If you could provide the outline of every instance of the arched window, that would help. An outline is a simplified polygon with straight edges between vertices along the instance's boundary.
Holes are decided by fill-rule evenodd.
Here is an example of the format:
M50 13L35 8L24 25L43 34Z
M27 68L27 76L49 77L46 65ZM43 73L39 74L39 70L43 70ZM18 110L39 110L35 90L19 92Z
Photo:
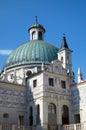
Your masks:
M63 55L61 58L61 62L63 63Z
M36 32L34 30L32 33L32 40L35 40L36 38Z
M42 40L42 32L39 32L38 35L38 39L41 40Z
M29 113L30 111L29 119L30 121L29 123L32 127L33 123L33 110L32 106L30 106L30 109Z
M62 108L62 124L69 124L69 109L67 105L63 105Z
M55 104L51 103L48 105L48 113L56 114L56 108Z
M69 56L67 56L67 65L69 62Z
M40 124L40 105L38 103L37 108L37 116L36 120L37 124Z

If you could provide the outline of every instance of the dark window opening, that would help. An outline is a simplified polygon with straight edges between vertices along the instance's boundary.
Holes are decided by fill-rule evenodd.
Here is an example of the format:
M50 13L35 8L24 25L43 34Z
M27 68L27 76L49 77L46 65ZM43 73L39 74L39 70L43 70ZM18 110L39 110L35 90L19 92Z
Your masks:
M61 86L62 88L66 88L66 82L65 81L61 81Z
M37 114L40 115L40 107L38 103L37 108Z
M23 115L19 115L19 125L24 125L24 116Z
M37 87L37 80L33 80L33 86L34 88Z
M68 106L64 105L63 104L62 111L62 124L69 124L69 111Z
M61 58L61 62L63 63L63 55Z
M74 117L74 123L80 123L80 114L75 114Z
M26 73L26 74L28 77L31 76L32 73L29 69Z
M49 78L49 84L50 86L54 86L54 79L53 78Z
M3 118L8 118L9 117L8 113L4 113L3 116Z
M38 103L37 108L37 121L36 119L38 125L39 123L40 125L40 105Z
M39 32L38 35L38 39L41 40L42 40L42 32Z

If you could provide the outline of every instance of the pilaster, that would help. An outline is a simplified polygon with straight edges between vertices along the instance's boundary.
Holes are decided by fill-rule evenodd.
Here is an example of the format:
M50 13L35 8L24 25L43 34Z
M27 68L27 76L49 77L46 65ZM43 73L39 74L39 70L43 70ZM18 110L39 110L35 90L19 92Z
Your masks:
M57 124L60 125L62 124L62 118L61 120L62 114L62 110L61 101L59 99L57 102Z
M40 104L40 114L41 126L43 130L47 130L48 118L48 111L47 102L46 102L42 100Z

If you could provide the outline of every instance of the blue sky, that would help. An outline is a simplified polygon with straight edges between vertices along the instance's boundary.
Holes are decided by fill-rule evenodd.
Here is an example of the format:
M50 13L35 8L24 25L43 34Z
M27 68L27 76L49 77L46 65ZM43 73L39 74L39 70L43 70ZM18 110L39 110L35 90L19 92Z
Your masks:
M45 41L47 41L53 44L59 48L60 48L62 40L63 34L63 32L66 36L67 42L69 46L70 49L73 50L72 61L73 59L73 69L76 75L77 75L77 71L79 66L80 67L82 71L84 78L86 78L86 62L85 58L86 54L86 0L0 0L0 70L4 69L3 68L4 63L8 56L11 51L12 50L13 50L18 46L23 43L29 41L29 38L28 29L35 21L35 16L38 16L38 22L44 26L46 30L45 37Z

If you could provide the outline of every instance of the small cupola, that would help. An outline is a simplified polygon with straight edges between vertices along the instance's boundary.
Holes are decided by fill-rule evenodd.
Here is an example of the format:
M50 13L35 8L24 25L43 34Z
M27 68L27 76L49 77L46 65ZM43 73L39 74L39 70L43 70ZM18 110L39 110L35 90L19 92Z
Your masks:
M44 35L45 31L44 27L38 23L38 20L36 15L35 20L35 24L32 25L28 30L28 31L30 34L30 40L43 40L44 39Z

